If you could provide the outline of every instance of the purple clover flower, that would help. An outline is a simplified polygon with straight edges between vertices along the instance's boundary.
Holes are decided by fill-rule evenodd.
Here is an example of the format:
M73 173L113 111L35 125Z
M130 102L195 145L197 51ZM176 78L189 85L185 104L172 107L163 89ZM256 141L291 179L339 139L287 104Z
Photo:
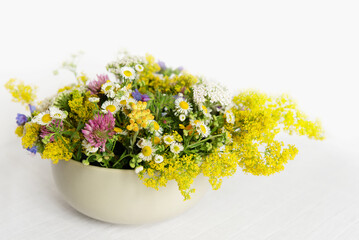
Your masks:
M132 92L132 95L135 100L139 101L146 102L150 100L151 100L149 96L146 94L142 94L137 90L139 89L134 89L136 90Z
M16 122L18 126L20 126L24 125L27 121L28 118L23 114L18 113L16 118Z
M37 146L34 146L30 148L25 149L27 150L33 154L36 154L37 152Z
M82 132L87 141L94 147L101 147L101 151L104 152L105 150L105 145L108 139L111 139L112 137L115 133L114 129L115 125L115 119L112 114L112 113L109 112L105 115L98 115L94 117L94 119L88 121L88 122L85 126Z
M95 80L91 81L88 85L88 88L92 94L98 94L100 92L101 88L101 86L109 80L109 78L107 74L99 74L101 75L97 75L97 80Z

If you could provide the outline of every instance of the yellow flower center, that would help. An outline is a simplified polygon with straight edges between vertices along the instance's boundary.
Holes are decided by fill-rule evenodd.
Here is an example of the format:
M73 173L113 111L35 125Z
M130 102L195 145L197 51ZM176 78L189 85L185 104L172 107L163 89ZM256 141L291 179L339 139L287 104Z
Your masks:
M107 91L111 90L112 86L110 86L110 85L106 87L105 90Z
M177 152L180 150L179 146L175 145L173 148L174 151Z
M173 140L171 137L166 137L165 141L166 139L166 142L170 143L174 141Z
M154 143L155 144L159 144L161 140L159 137L154 137L154 141L153 139Z
M154 128L157 132L160 128L160 127L158 123L156 122L154 122Z
M195 120L194 123L195 124L199 124L201 122L199 120Z
M47 123L51 121L52 119L50 115L51 114L45 114L44 116L43 114L42 121L42 122Z
M142 150L142 154L147 157L151 155L152 154L152 150L150 146L145 146Z
M205 114L207 114L208 110L207 109L204 105L202 105L202 109Z
M111 112L112 113L116 111L116 106L112 105L108 105L106 108L106 110Z
M116 133L121 133L122 131L122 129L118 127L115 127L114 130Z
M182 109L187 110L189 107L188 103L185 101L181 101L179 104L179 105Z
M127 77L128 77L132 76L132 72L128 70L126 70L122 73Z
M125 100L121 100L120 103L122 105L126 105L127 103L127 101Z
M204 125L201 125L200 128L202 132L202 133L206 134L207 130Z

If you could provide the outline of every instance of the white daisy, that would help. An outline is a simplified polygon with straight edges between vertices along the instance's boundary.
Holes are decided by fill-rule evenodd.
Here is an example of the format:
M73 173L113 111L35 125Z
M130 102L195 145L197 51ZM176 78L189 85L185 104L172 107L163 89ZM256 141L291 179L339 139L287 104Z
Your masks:
M141 72L145 69L144 68L141 64L136 64L135 67L136 71Z
M134 171L135 171L136 174L141 173L139 172L143 171L144 167L143 169L143 166L139 166L137 167L136 167Z
M95 103L98 103L100 100L100 98L96 97L92 97L88 98L88 101Z
M131 97L130 97L126 99L126 108L130 109L131 111L132 109L132 103L137 104L138 101Z
M115 127L114 130L116 133L117 134L126 136L127 134L128 136L128 131L126 130L124 130L118 127Z
M159 163L158 164L163 162L164 158L163 160L163 156L159 155L155 155L154 159L155 163Z
M180 121L183 121L181 122L185 121L186 117L184 114L181 114L179 117Z
M167 135L163 137L163 140L165 144L170 145L174 142L175 142L175 140L173 136L171 135Z
M232 111L231 110L227 110L225 113L226 121L227 123L234 124L235 120L235 117Z
M209 136L210 132L210 130L208 126L203 123L201 124L196 128L198 133L201 134L199 135L205 138Z
M63 111L58 108L54 106L52 106L51 108L50 106L50 110L49 108L51 118L57 119L61 119L61 120L66 118L68 114L66 111Z
M92 153L96 153L97 152L99 148L97 147L92 146L88 141L84 139L82 142L82 145L85 151L85 154L88 155Z
M107 101L103 103L101 107L102 108L102 112L104 113L108 113L109 110L112 114L116 114L120 109L120 106L118 102L116 101Z
M136 75L135 70L133 68L129 67L123 67L120 69L120 73L125 79L129 79L131 80L135 79Z
M35 116L32 120L32 121L37 123L41 125L47 125L52 122L52 118L49 111L44 111L46 112L43 112Z
M172 143L170 147L170 151L175 154L179 154L182 150L183 151L184 148L182 144L180 143Z
M149 121L150 131L156 135L154 136L160 136L163 132L163 128L159 125L157 121L153 120L151 120Z
M109 81L108 81L102 85L101 88L105 95L110 98L114 98L115 96L115 84Z
M195 120L191 119L190 122L191 125L197 127L199 127L202 123L203 125L203 121L199 120Z
M206 117L211 117L211 113L210 115L211 110L206 107L205 105L201 104L200 103L199 108L203 113Z
M189 104L185 99L180 97L181 98L179 98L175 101L175 105L177 114L181 114L188 115L189 111L190 113L192 109L190 102Z
M143 139L140 145L142 149L138 156L140 158L145 161L149 161L152 160L153 156L154 156L155 150L152 145L151 141L145 140Z

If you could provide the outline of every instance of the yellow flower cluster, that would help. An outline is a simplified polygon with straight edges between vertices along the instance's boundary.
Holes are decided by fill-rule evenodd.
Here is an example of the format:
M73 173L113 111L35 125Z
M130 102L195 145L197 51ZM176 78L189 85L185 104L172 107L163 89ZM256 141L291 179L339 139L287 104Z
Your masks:
M18 137L22 137L24 133L24 126L21 125L17 127L15 131L15 133Z
M215 191L220 188L222 182L222 178L232 176L236 171L239 158L236 152L231 151L232 148L226 147L224 151L216 150L212 153L205 157L203 162L201 166L201 170L204 176L209 177L209 181Z
M157 190L161 187L166 186L167 182L171 180L175 180L177 182L179 189L184 197L184 201L190 199L190 194L196 190L190 188L196 176L200 173L200 169L196 161L195 155L185 155L179 158L168 158L164 155L164 161L159 164L152 161L147 162L147 166L143 172L139 176L143 181L146 186L154 188ZM148 177L144 177L145 173L147 173Z
M79 91L75 90L72 94L72 100L69 101L68 104L71 109L69 116L74 119L78 122L83 121L81 122L86 122L93 117L94 113L94 111L96 108L96 104L87 100L90 94L91 93L87 92L84 97Z
M233 127L239 131L233 131L233 143L231 146L233 152L237 152L240 160L238 164L243 168L243 171L257 175L269 175L284 169L284 164L293 159L298 151L294 146L288 145L286 148L283 143L275 140L275 136L283 129L290 134L295 133L302 135L306 135L311 138L318 139L323 139L323 130L318 122L312 122L308 120L306 116L299 111L295 103L285 95L275 98L259 92L251 91L246 91L233 98L233 101L236 107L232 109L235 116L235 123Z
M16 83L16 79L11 78L5 85L5 88L12 94L14 103L15 102L19 102L22 104L29 104L33 102L34 101L36 97L36 92L35 94L36 89L28 85L26 85L22 82L18 83Z
M25 133L23 137L22 138L22 144L24 148L32 148L38 139L39 129L40 131L40 125L36 123L29 122L25 124L24 131Z
M42 158L47 159L51 159L55 165L56 164L57 164L59 160L63 160L67 161L71 159L72 158L72 154L73 153L68 150L69 143L70 145L70 140L66 138L61 138L63 139L58 139L58 141L51 142L45 145L45 146L44 150L42 154Z
M135 132L139 131L139 128L143 128L147 127L148 123L149 120L153 120L155 118L154 117L149 109L146 109L147 105L147 102L142 102L140 101L136 103L132 103L132 110L130 114L128 116L130 119L130 124L125 128L130 131L135 131Z
M176 131L173 131L172 134L174 138L177 142L182 142L183 140L182 136Z
M177 75L171 78L167 76L163 76L161 79L158 75L153 74L161 70L159 66L155 61L153 56L147 55L146 57L147 63L145 66L145 70L140 74L139 81L143 87L138 90L146 92L149 91L153 93L157 90L163 93L173 94L177 94L179 92L184 88L188 90L193 85L198 82L198 78L188 73L178 76Z

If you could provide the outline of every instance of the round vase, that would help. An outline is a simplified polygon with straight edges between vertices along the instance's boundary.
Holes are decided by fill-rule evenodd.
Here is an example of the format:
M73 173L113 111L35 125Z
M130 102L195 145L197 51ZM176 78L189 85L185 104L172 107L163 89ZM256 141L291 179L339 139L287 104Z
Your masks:
M191 196L190 200L184 201L182 196L175 181L169 181L166 187L161 187L158 191L150 187L146 187L138 177L134 170L118 169L111 169L93 166L86 166L79 162L71 160L69 161L60 161L55 165L52 164L52 170L55 182L59 190L66 202L80 212L92 218L107 222L119 224L136 224L151 223L164 220L180 214L188 209L198 202L207 191L209 187L208 179L201 175L196 178L192 186L196 191Z

